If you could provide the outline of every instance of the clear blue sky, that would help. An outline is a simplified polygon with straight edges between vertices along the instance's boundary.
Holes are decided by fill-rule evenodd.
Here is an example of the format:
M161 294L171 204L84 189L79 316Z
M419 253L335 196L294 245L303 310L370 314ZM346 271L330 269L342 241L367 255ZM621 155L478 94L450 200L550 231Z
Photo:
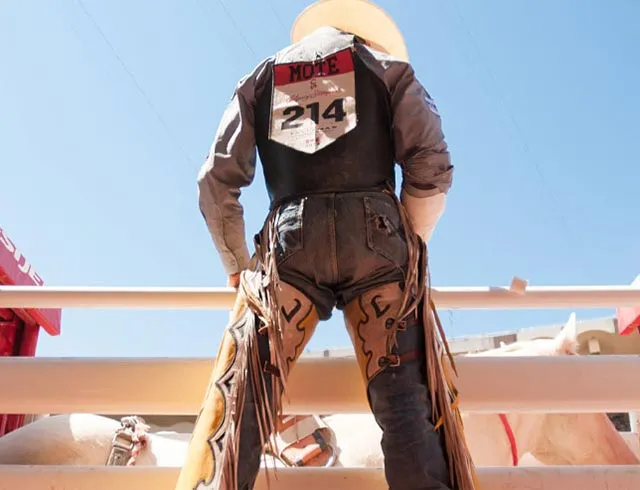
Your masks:
M50 285L167 286L222 286L226 279L198 208L196 176L236 82L260 60L286 45L292 21L308 1L296 0L73 1L27 1L2 3L0 18L0 223ZM430 244L434 286L507 285L514 274L526 278L534 285L628 284L640 272L638 187L640 183L640 110L638 57L640 5L639 1L387 0L381 2L404 31L416 73L438 103L456 172L446 211ZM64 310L61 336L40 338L39 356L214 356L228 311ZM442 311L449 337L565 321L570 310ZM260 227L268 207L261 173L243 197L249 239ZM309 347L315 349L350 345L339 311L318 330ZM614 310L577 310L579 319L613 314Z

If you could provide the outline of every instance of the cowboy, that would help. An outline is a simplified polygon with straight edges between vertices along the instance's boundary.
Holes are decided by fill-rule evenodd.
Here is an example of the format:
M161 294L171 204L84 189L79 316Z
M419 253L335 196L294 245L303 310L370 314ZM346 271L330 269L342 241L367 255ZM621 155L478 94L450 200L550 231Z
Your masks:
M281 397L290 372L320 321L330 318L334 307L342 311L363 377L370 407L381 429L386 479L391 490L473 490L473 471L455 406L455 388L445 382L447 373L429 304L426 246L442 213L453 172L436 104L417 79L410 64L403 37L393 20L379 7L365 0L320 0L303 11L292 26L292 44L268 58L238 83L218 128L214 143L198 178L200 207L233 288L239 288L237 301L219 349L208 390L193 433L188 456L175 489L252 490L260 467L260 456L282 412ZM251 260L246 242L240 189L251 184L255 173L257 147L271 204L263 229L255 236L255 254ZM399 200L395 193L395 161L401 165L403 181Z

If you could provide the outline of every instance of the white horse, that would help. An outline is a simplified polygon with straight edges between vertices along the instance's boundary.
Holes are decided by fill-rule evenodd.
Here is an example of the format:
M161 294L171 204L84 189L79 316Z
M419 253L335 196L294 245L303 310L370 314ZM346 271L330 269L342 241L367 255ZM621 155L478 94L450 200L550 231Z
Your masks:
M473 460L477 466L510 466L519 462L521 457L528 453L541 463L549 465L613 465L636 464L640 461L604 413L578 414L507 413L502 419L498 414L463 413L466 436ZM68 414L42 418L0 438L0 464L37 465L105 465L111 449L114 433L120 426L119 421L93 414ZM371 414L341 414L321 417L333 433L332 442L337 454L336 466L357 467L382 467L383 460L380 444L381 431ZM181 467L186 457L191 428L186 423L182 430L153 432L148 435L148 444L137 457L136 465ZM518 342L471 356L491 356L575 355L577 345L575 316L572 315L568 323L554 339L542 339ZM284 466L278 461L267 457L267 466ZM509 427L513 435L511 441L508 435Z

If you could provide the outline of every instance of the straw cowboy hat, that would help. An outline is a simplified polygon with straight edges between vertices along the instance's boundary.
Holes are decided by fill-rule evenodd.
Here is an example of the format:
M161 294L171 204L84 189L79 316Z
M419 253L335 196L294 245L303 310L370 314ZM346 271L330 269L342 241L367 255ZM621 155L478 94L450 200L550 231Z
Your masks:
M291 33L291 39L294 44L318 28L325 26L332 26L343 31L354 34L371 43L373 48L384 51L395 57L404 61L408 61L408 54L404 39L396 24L386 12L376 5L367 0L319 0L302 11L294 22Z

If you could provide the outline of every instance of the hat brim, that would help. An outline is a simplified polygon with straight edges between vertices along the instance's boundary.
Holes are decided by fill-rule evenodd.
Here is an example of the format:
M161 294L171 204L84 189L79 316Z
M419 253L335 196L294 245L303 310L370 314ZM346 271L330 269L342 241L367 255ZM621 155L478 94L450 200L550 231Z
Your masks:
M366 0L321 0L304 9L294 22L291 32L291 41L296 43L317 29L324 26L332 26L343 31L357 35L378 45L394 57L407 62L409 61L408 52L403 36L393 19L383 10L376 5Z

